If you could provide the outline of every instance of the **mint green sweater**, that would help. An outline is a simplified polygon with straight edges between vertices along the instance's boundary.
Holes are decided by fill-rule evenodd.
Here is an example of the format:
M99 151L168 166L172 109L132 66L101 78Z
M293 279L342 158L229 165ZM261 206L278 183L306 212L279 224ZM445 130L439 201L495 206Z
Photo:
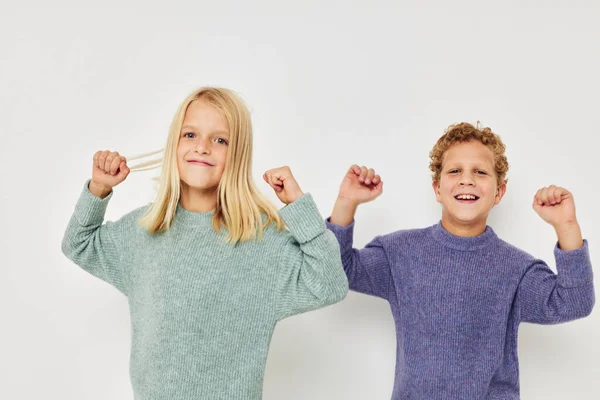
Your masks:
M276 322L289 316L326 306L342 300L348 291L348 283L341 264L339 246L333 234L328 229L309 193L279 211L289 230L278 232L271 226L265 230L263 239L230 245L224 242L224 235L216 233L211 224L212 213L193 213L179 207L172 225L166 232L150 235L137 222L147 207L138 208L115 222L103 223L106 208L112 194L102 200L90 193L86 184L67 228L62 245L64 254L88 272L109 283L127 296L130 310L132 336L130 366L130 376L136 400L187 400L191 399L230 400L260 399L268 348Z

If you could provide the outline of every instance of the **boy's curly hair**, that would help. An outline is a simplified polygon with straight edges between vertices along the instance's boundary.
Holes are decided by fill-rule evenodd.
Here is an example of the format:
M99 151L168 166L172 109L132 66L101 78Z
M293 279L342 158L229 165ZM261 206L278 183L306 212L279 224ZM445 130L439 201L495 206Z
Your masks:
M494 165L497 178L499 184L506 181L505 177L508 170L509 166L505 152L505 146L498 135L492 132L489 127L482 128L478 121L476 127L469 123L463 122L458 124L450 125L434 146L430 153L430 163L429 167L432 173L432 178L434 182L439 182L444 154L450 147L457 143L462 143L474 140L479 141L490 149L494 155Z

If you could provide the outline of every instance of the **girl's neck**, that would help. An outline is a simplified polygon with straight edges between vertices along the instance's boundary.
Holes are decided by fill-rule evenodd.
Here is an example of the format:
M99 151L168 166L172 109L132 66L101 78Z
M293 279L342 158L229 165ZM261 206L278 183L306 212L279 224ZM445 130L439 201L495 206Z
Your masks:
M181 188L180 205L186 210L192 212L208 212L213 210L216 208L217 200L217 192L215 188L204 190L195 189L183 184Z

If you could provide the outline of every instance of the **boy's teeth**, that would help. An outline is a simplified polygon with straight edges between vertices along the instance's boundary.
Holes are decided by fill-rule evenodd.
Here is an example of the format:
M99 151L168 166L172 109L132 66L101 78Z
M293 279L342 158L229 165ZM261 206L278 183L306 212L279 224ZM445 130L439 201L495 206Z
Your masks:
M476 196L472 195L460 195L456 198L463 200L475 200L476 198Z

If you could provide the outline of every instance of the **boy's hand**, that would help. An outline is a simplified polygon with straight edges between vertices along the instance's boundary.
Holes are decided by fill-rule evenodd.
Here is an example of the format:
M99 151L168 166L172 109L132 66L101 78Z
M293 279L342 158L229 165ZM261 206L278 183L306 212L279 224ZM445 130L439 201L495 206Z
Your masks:
M365 166L361 167L355 164L350 167L343 180L340 187L338 198L342 199L356 205L374 200L376 198L382 194L383 187L383 183L380 176L376 174L373 169L369 169Z
M555 228L559 227L563 225L577 222L576 217L574 200L572 194L564 188L553 185L539 189L534 197L533 208L541 218Z
M293 175L289 167L285 166L269 170L264 173L263 178L274 190L279 199L285 204L289 204L304 195Z
M130 172L130 170L126 163L126 159L117 152L112 152L108 151L99 151L94 154L93 161L92 179L89 185L90 191L95 195L102 198L107 196L111 192L112 188L124 181Z
M330 217L330 222L335 225L346 226L350 224L354 219L357 207L359 204L371 201L382 194L383 187L383 183L380 176L375 173L375 171L364 166L352 165L346 174L341 184L338 196L334 208Z
M575 206L572 194L564 188L552 185L538 190L533 201L533 208L543 220L553 226L557 234L559 247L563 250L574 250L579 248L583 245L583 241L580 228L576 218Z

